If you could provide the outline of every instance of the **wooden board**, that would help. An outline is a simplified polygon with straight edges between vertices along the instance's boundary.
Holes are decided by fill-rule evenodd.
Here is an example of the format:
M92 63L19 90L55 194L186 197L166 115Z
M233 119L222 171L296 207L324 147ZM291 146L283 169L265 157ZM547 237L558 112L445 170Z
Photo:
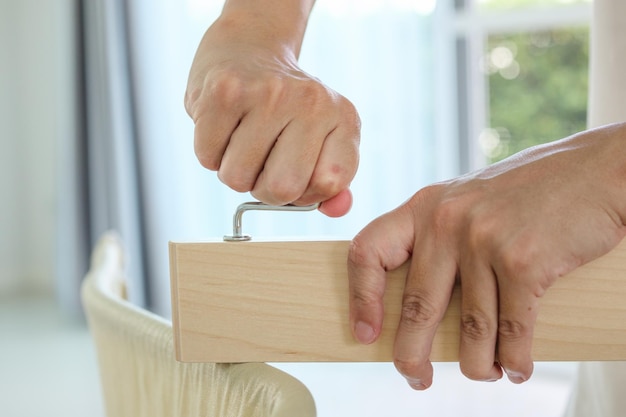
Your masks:
M186 362L270 362L328 361L349 362L391 361L393 340L399 319L406 266L388 274L388 288L386 293L384 327L379 341L367 346L356 343L351 336L348 318L348 285L346 263L349 241L226 242L170 243L170 258L173 318L177 359ZM533 346L533 358L538 361L626 360L626 240L613 251L559 279L542 299ZM458 361L460 289L456 288L447 313L437 332L431 356L431 361Z

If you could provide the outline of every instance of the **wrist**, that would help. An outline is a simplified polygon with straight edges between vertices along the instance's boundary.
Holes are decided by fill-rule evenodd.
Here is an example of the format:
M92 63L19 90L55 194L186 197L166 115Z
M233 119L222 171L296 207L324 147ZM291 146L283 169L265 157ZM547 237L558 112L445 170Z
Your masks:
M231 0L226 2L221 15L213 26L218 26L230 36L243 37L251 44L275 51L282 54L287 53L297 59L299 55L310 12L314 2L313 0L290 1L286 2L274 0Z

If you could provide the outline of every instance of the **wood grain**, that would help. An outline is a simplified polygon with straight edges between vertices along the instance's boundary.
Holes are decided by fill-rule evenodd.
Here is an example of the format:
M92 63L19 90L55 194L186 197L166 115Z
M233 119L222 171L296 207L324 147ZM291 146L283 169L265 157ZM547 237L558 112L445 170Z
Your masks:
M391 361L394 336L400 313L406 266L388 274L383 331L378 342L367 346L356 343L351 336L348 318L348 285L346 263L349 241L223 242L196 243L170 243L170 256L173 320L177 360L188 362L282 362L321 361L352 362ZM626 360L626 240L610 253L560 278L542 299L533 344L533 358L538 361ZM438 329L431 354L431 361L458 361L460 303L460 288L456 287L446 314Z

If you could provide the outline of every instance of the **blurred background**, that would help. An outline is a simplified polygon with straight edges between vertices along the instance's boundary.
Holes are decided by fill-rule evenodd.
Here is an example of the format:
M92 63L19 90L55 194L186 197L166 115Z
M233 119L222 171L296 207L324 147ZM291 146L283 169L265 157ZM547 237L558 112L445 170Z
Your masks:
M229 232L235 206L251 197L228 189L198 164L193 153L193 125L182 107L187 72L202 34L219 13L223 2L209 0L0 0L0 369L0 414L10 416L103 414L94 352L81 311L78 292L94 240L107 229L118 229L127 247L131 298L135 303L170 317L167 241L216 239ZM396 207L423 186L487 165L534 144L555 140L584 129L586 121L590 1L579 0L318 0L310 21L300 60L302 68L354 102L362 117L362 162L352 187L356 204L350 213L341 219L328 219L316 212L293 214L254 213L244 220L247 234L278 239L284 236L350 238L376 216ZM437 365L435 387L424 394L410 391L390 364L338 365L281 365L312 387L322 417L361 407L360 415L413 415L437 411L437 415L494 416L559 416L566 402L573 373L573 364L539 364L535 378L525 385L471 383L461 377L455 364Z

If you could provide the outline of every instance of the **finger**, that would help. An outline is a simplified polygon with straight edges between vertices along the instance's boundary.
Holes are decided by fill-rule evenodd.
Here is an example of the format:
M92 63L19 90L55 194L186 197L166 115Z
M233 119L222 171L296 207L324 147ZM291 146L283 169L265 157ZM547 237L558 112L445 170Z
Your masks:
M365 227L351 242L348 260L348 265L350 320L352 331L355 339L361 343L368 344L374 342L380 334L383 320L383 298L386 282L386 272L397 268L401 265L410 257L413 244L413 229L406 226L411 224L410 211L402 206L397 209L378 218Z
M265 162L263 169L260 173L252 190L252 194L255 198L270 204L282 205L294 202L302 196L309 183L324 141L327 135L327 130L322 126L312 129L300 120L293 120L288 123L279 136Z
M354 177L358 168L359 158L360 127L357 114L348 112L347 119L330 132L325 139L309 183L304 194L298 199L297 204L310 204L321 201L325 201L335 196L341 191L347 189Z
M503 279L505 277L499 277L500 293L498 332L498 359L511 381L515 383L522 383L529 379L533 371L533 364L531 354L533 332L538 310L538 298L530 292L528 286L519 280Z
M350 209L352 205L353 199L351 191L349 189L345 189L329 199L322 202L322 203L319 207L319 211L326 215L330 217L339 217L345 215Z
M219 169L218 176L221 181L233 189L240 192L248 192L253 188L259 175L262 170L271 151L281 133L285 127L286 122L269 116L259 109L255 109L246 114L242 119L232 134L223 155Z
M240 115L230 114L225 114L221 120L216 120L212 111L204 113L195 120L194 137L194 151L198 160L202 166L210 170L216 171L220 168L221 160L230 139L232 133L238 124Z
M459 359L461 370L465 376L474 380L493 381L502 378L502 368L496 363L496 349L498 322L498 290L496 277L490 266L480 261L481 257L476 254L468 254L461 264L460 273L462 289L461 298L461 327Z
M456 270L456 261L442 248L437 246L434 242L423 239L419 239L415 246L404 292L401 316L396 335L394 350L394 362L397 369L407 380L410 386L415 389L422 390L428 388L432 383L433 370L429 358L436 330L446 311L454 285Z
M243 88L242 83L231 79L224 81L219 79L204 88L202 95L192 107L192 118L195 124L194 135L194 149L199 162L205 167L212 170L219 170L222 156L234 131L250 106L243 99Z

